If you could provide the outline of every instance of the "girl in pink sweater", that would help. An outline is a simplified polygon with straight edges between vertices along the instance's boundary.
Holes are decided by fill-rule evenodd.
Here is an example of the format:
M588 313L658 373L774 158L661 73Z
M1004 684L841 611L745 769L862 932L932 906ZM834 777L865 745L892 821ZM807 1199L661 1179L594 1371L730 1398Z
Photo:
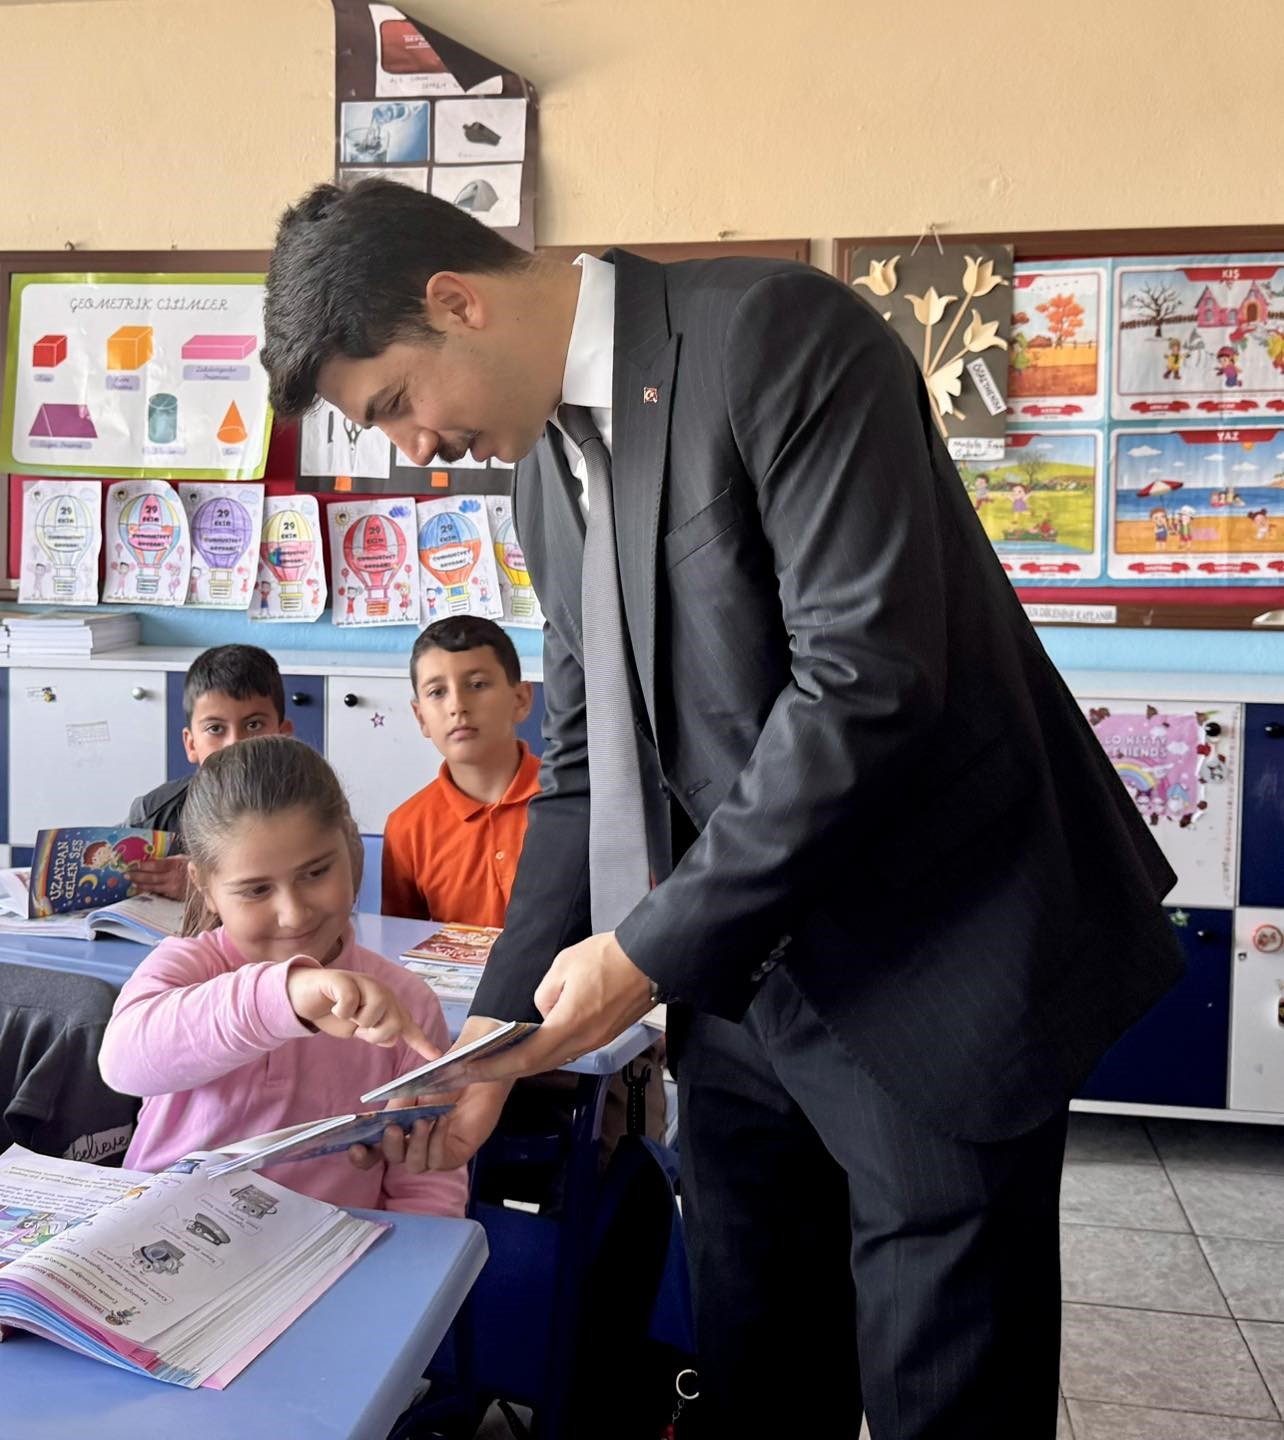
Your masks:
M359 1095L437 1055L450 1044L440 1003L425 982L354 942L350 916L363 864L361 842L338 779L322 757L298 740L275 736L247 740L209 756L191 783L182 823L193 885L185 937L162 941L123 987L106 1032L99 1062L104 1079L115 1090L145 1097L125 1166L155 1172L190 1153L282 1127L361 1109ZM345 1206L448 1215L464 1214L467 1185L464 1169L415 1175L383 1162L363 1171L340 1154L264 1168L262 1173L296 1191Z

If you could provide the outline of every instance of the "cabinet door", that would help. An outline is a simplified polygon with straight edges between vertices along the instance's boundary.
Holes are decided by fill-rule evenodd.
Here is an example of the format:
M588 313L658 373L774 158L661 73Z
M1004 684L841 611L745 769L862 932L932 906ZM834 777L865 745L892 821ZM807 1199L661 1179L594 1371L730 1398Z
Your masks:
M1187 975L1112 1046L1080 1091L1081 1098L1146 1104L1222 1108L1226 1105L1232 921L1230 910L1176 910L1170 912L1187 957Z
M1209 701L1093 700L1078 699L1128 791L1176 873L1178 883L1166 899L1171 906L1232 907L1237 897L1238 796L1242 738L1242 705Z
M297 737L324 753L325 690L323 676L284 674L283 678L286 704L286 718L292 722ZM188 761L182 736L186 721L182 695L187 672L171 671L166 676L167 731L166 736L167 762L167 779L178 779L193 773L196 767Z
M326 723L327 755L345 787L357 825L363 833L382 834L388 813L435 777L442 761L439 751L421 733L410 708L409 680L401 678L350 676L328 678L326 685Z
M1234 954L1232 992L1230 1086L1229 1106L1233 1109L1284 1113L1284 909L1240 909L1235 912Z
M34 669L14 668L9 671L10 715L9 756L9 841L15 845L31 846L39 829L57 826L105 825L123 822L133 799L166 779L166 713L164 673L152 671Z
M1247 705L1244 718L1243 807L1239 901L1243 905L1284 907L1284 705Z

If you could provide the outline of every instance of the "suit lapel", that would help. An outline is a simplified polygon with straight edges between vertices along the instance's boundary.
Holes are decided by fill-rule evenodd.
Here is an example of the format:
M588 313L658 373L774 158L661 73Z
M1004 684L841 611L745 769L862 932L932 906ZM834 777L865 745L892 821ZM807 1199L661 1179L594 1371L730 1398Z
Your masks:
M664 272L660 266L618 250L607 255L616 265L616 296L612 426L612 492L622 596L637 673L653 734L658 741L655 682L655 624L658 540L666 473L670 415L679 341L669 330Z

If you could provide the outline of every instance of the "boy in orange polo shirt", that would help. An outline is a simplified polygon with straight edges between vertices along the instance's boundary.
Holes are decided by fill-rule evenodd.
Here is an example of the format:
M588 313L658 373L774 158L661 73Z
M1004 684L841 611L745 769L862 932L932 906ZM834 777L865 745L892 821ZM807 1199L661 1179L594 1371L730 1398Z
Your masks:
M502 928L526 830L528 801L538 792L539 761L516 735L516 727L531 713L532 685L521 680L519 658L510 637L496 623L484 618L460 614L432 623L416 639L410 661L414 712L423 734L444 757L438 777L390 814L385 827L382 868L382 914ZM634 1062L636 1074L652 1073L641 1104L646 1132L658 1140L665 1132L665 1106L659 1041ZM627 1127L627 1088L623 1076L615 1076L609 1085L602 1125L604 1160ZM574 1088L571 1076L554 1073L518 1084L517 1093L559 1092Z
M436 621L418 636L411 654L412 706L423 735L432 741L444 759L437 778L391 813L385 828L382 879L382 913L410 918L502 927L526 831L528 802L538 791L539 761L516 735L516 727L531 713L532 686L521 679L519 659L510 637L493 621L463 614Z

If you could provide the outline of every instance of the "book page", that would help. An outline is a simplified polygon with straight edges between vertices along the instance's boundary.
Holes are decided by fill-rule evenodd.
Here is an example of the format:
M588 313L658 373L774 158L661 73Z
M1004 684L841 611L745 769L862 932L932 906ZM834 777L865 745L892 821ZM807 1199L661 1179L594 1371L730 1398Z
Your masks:
M102 1206L126 1196L151 1182L152 1177L144 1172L98 1167L36 1154L14 1144L0 1156L0 1267L25 1257L36 1248L96 1213Z

